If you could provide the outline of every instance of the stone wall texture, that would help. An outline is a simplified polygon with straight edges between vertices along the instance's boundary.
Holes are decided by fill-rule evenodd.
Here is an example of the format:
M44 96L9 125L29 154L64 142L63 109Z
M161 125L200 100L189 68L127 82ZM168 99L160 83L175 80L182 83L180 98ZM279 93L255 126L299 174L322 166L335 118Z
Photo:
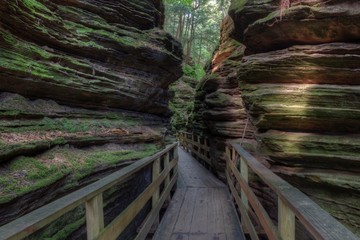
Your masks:
M229 11L230 18L224 20L221 43L212 64L197 93L198 124L194 126L199 131L210 135L218 149L212 155L212 161L218 165L218 174L223 175L224 158L223 154L225 143L231 140L242 141L245 146L273 171L301 190L353 231L360 235L360 143L359 139L360 113L360 2L355 0L303 1L292 1L291 7L280 17L279 2L270 0L250 1L234 1Z
M164 8L162 0L0 0L0 226L71 191L92 182L129 164L138 159L156 153L164 143L164 135L169 119L168 101L171 95L168 90L169 85L181 76L182 51L181 45L162 29L164 18ZM81 228L84 224L83 209L78 209L34 239L71 239L71 233L74 239L80 239ZM108 193L105 197L105 204L117 206L135 196L126 196L126 191L133 187L126 185L118 187L125 190ZM61 232L56 226L64 228Z

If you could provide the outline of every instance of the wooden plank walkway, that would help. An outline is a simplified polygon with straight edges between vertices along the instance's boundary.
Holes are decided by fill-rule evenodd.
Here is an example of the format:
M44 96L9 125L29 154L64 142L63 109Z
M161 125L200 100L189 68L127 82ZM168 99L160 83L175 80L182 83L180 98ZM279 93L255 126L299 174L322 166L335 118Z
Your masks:
M186 152L179 147L179 164L178 168L179 174L177 190L154 236L153 240L245 240L236 212L225 184L220 181Z

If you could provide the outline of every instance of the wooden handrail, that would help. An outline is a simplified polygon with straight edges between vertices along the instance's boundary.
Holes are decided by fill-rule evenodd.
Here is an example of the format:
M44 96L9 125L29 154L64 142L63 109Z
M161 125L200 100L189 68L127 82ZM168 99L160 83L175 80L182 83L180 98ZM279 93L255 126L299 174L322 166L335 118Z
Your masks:
M187 149L196 155L197 158L206 163L209 167L213 168L213 165L209 156L210 156L210 149L207 138L202 138L198 136L196 136L192 133L186 132L182 132L182 131L177 133L177 137L181 145L186 149ZM203 144L202 145L201 140L203 140Z
M242 221L249 231L254 230L254 227L249 219L248 212L249 211L248 204L252 207L264 230L269 239L295 240L295 218L297 218L309 233L317 240L359 240L355 235L303 193L275 174L263 165L245 150L238 143L232 143L226 148L227 162L227 178L229 186L237 204L240 205L241 215L246 220ZM275 227L267 213L248 184L248 170L252 170L258 177L276 193L278 200L278 229ZM240 185L241 191L240 193L241 199L234 185L234 179ZM250 233L251 239L258 239L256 231ZM240 170L236 165L240 162Z
M359 240L355 235L303 193L299 190L292 186L263 165L237 143L231 143L226 149L226 156L227 160L226 169L227 183L235 202L239 208L241 213L241 221L243 228L247 230L252 240L256 240L260 239L259 234L254 225L249 215L251 207L265 233L270 240L295 240L295 219L297 218L309 233L317 240ZM259 176L265 184L269 186L278 198L278 222L277 227L273 222L248 183L249 170ZM191 133L179 132L177 135L181 145L192 152L199 158L212 166L209 156L210 147L207 142L201 144L198 136ZM236 186L241 187L239 191Z
M0 228L0 239L22 239L32 234L80 205L85 204L88 240L99 239L116 239L134 218L150 199L152 199L152 209L145 220L136 238L138 240L144 240L153 223L158 221L159 216L159 212L166 199L168 199L177 179L177 165L178 159L176 142L153 156L142 159L102 179L61 198L5 225ZM103 193L115 185L124 181L129 177L150 165L152 165L153 173L152 183L116 218L108 226L104 226L103 203ZM160 163L161 159L164 159L164 168L161 172ZM164 189L160 193L160 187L164 181ZM171 170L173 173L171 177Z

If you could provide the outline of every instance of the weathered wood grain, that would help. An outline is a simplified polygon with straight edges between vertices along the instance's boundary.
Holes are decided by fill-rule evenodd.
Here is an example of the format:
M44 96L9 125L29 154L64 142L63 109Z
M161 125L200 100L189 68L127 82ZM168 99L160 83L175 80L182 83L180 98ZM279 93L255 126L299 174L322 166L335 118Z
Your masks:
M226 185L220 181L187 153L179 147L179 174L182 181L182 186L178 185L179 188L174 196L166 213L165 214L153 239L156 240L198 240L241 240L245 239L240 226L234 206L230 200Z
M269 238L269 239L274 240L280 239L280 237L275 226L264 208L254 193L240 173L233 162L231 161L227 161L227 164L230 168L231 172L234 176L237 182L241 187L242 193L246 195L248 199L250 204L254 210L264 230ZM244 203L243 201L242 201L245 207L247 207Z
M133 164L118 171L98 181L78 190L59 199L32 212L5 225L0 228L0 239L4 239L8 240L13 239L22 239L30 235L50 223L54 221L66 213L81 205L97 196L98 196L115 185L121 183L134 174L145 167L153 163L157 159L164 155L168 152L173 150L177 146L177 142L169 146L165 149L154 155L138 161ZM172 161L174 165L171 167L175 166L176 162Z
M237 143L231 144L232 150L235 150L247 164L251 170L261 178L277 195L281 201L282 207L286 206L294 214L313 237L318 240L359 240L356 236L343 225L335 219L329 214L303 193L299 190L295 188L268 169L246 151ZM250 190L245 182L240 175L237 170L235 171L235 166L231 166L231 161L228 162L235 176L244 190L245 191ZM256 199L250 199L252 191L248 191L247 196L249 200L251 204ZM285 208L280 209L282 212ZM261 213L257 216L260 217Z
M103 230L104 226L103 202L103 197L102 194L99 195L87 201L85 205L86 209L86 214L87 234L87 239L90 240L95 240L102 230Z
M98 238L100 240L109 240L116 239L126 228L130 223L137 215L154 194L159 188L161 184L169 173L172 168L177 164L177 161L172 161L169 168L165 170L145 189L145 191L140 194L130 205L103 230ZM152 205L156 209L157 203ZM158 201L158 199L155 200Z

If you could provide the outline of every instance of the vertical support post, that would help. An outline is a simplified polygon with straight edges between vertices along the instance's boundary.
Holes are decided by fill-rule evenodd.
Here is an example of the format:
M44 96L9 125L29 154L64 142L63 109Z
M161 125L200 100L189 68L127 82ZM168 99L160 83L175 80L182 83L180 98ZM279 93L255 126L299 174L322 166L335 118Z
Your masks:
M168 171L169 170L170 162L170 152L167 152L165 156L164 163L164 167L165 171ZM170 172L169 172L166 177L165 180L165 189L169 186L170 182ZM167 196L167 201L170 201L171 200L170 196L171 195Z
M97 239L101 231L103 230L104 226L103 202L103 198L102 193L89 200L85 203L86 211L86 216L87 234L87 238L88 240L92 240Z
M196 141L198 145L198 148L197 146L198 150L197 150L198 152L198 153L202 154L202 151L200 137L198 136L196 136Z
M210 159L211 159L210 156L210 150L204 150L204 155L208 157ZM208 140L205 136L204 138L204 143L205 147L207 147L208 149L209 145Z
M155 182L158 177L159 177L160 173L160 168L161 168L160 164L161 160L161 157L159 157L153 162L152 171L152 182ZM154 193L152 197L152 209L154 209L156 208L159 201L160 195L160 190L158 187ZM159 222L159 216L158 216L157 216L154 222L154 223L153 227L155 228L158 226ZM156 214L158 215L158 213Z
M230 167L229 163L233 161L232 156L232 149L231 151L230 147L226 146L226 151L225 149L226 157L226 169L227 181L228 185L233 184L233 174ZM234 202L235 202L234 196L231 194L230 193L230 197L233 203Z
M231 159L235 165L236 166L237 165L236 158L236 152L234 148L232 148L231 153Z
M295 215L287 205L279 198L278 199L278 228L280 236L282 239L291 240L295 240Z
M229 147L227 145L226 150L226 170L230 177L231 172L230 174L230 172L229 161L233 160L231 158L231 152Z
M176 147L172 150L173 152L173 159L170 160L172 161L176 159L178 159L179 162L180 159L178 157L178 147ZM178 164L176 164L176 166L172 169L174 169L173 173L174 171L174 176L178 171Z
M195 137L193 132L192 134L191 137L192 135L191 141L192 139L191 144L191 148L194 148L195 149L194 145L195 141Z
M242 176L246 183L248 183L248 166L247 164L241 156L240 157L240 172ZM241 191L241 199L243 203L246 210L247 212L249 208L248 197L246 195L245 191L242 188ZM242 219L243 227L245 228L244 224L245 222L242 217Z

